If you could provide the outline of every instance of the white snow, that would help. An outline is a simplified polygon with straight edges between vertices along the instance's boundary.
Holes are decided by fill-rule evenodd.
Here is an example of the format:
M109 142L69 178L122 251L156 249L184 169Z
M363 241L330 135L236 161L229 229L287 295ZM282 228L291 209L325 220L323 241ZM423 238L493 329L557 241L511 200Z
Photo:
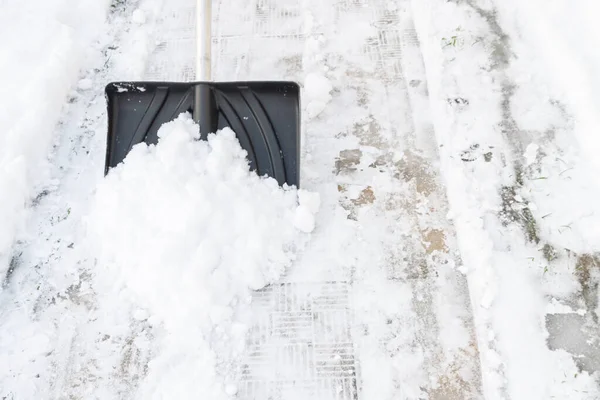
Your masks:
M510 104L521 128L528 130L531 141L525 149L526 166L537 172L527 185L528 194L537 206L534 214L540 222L541 232L553 243L580 253L595 253L600 239L600 216L596 200L600 192L600 182L596 178L600 173L600 163L597 155L600 151L600 136L594 133L599 123L597 110L600 106L600 98L597 94L600 83L595 73L589 72L600 67L600 58L592 49L600 44L597 26L589 18L599 8L589 1L571 5L563 1L553 1L550 5L540 1L526 2L510 1L498 9L498 17L509 34L520 39L512 44L519 57L510 68L514 76L527 76L520 83ZM540 19L536 24L528 23L531 18Z
M229 384L225 386L225 391L228 396L234 396L237 394L238 390L237 386L232 384Z
M572 137L577 141L581 149L581 153L595 170L596 175L600 173L600 160L597 155L600 150L600 136L594 133L600 124L600 117L597 111L600 106L600 79L596 72L600 66L600 56L596 50L600 44L600 31L595 16L600 9L597 3L593 1L572 2L555 0L549 2L541 0L524 1L511 0L503 2L497 11L501 20L512 32L519 32L522 47L528 50L524 55L528 63L527 72L532 80L544 81L545 94L559 97L569 108L573 115ZM543 97L539 100L548 100ZM535 23L530 22L535 18Z
M221 1L214 9L215 80L291 79L302 83L302 189L286 187L252 173L232 130L226 129L197 142L197 127L186 114L162 127L158 146L138 145L122 164L103 178L106 125L103 86L111 80L184 80L193 78L194 13L189 0L50 0L34 2L0 0L0 86L5 94L0 109L0 398L203 398L218 400L242 398L304 399L324 363L336 373L356 373L356 379L319 380L324 399L349 398L370 399L558 399L595 400L600 398L598 341L600 210L599 113L600 30L595 1L540 0L284 1Z
M306 111L308 118L313 118L319 115L326 107L331 100L332 85L328 78L322 74L316 73L309 73L305 78L303 95L306 102Z
M91 245L98 259L97 277L105 287L123 288L140 309L134 312L134 319L148 319L160 338L155 358L150 361L148 374L138 392L139 398L169 398L190 399L210 395L212 399L228 398L236 393L236 370L230 366L242 353L245 347L246 323L251 317L246 300L251 292L277 280L293 260L307 238L293 226L299 224L302 231L310 232L314 226L314 214L318 208L317 195L303 190L299 206L296 188L281 188L274 179L261 177L250 171L245 152L229 128L209 136L208 141L199 141L198 127L186 113L160 128L158 146L137 145L129 154L123 164L112 170L98 188L88 222ZM299 223L296 216L303 216Z
M312 214L316 214L320 207L321 202L319 192L312 192L301 188L298 192L299 201L300 205L305 206Z
M146 17L145 12L141 9L137 9L133 12L132 17L132 21L140 25L144 24L146 21Z
M300 205L297 209L295 214L294 221L294 225L300 230L306 233L311 233L314 229L315 223L314 218L309 209L305 205Z
M530 143L527 147L524 156L526 160L526 164L524 165L528 166L534 163L536 160L539 148L539 146L538 145L534 143Z
M313 231L315 227L315 221L314 217L320 206L320 197L318 193L314 193L304 190L299 190L298 193L299 201L299 205L295 212L294 221L294 225L300 230L306 233L309 233Z
M0 280L4 278L12 256L11 247L26 218L28 205L36 193L35 186L41 184L47 177L48 166L46 162L49 149L53 141L53 135L62 110L67 107L66 100L72 88L76 85L80 67L84 64L91 44L102 30L109 0L87 0L77 1L49 0L41 2L27 2L10 0L2 2L0 16L0 37L2 41L2 56L0 60L0 85L4 97L0 111L0 202L0 222Z
M93 83L91 79L85 78L80 80L79 80L77 84L77 87L82 90L88 90L92 88Z
M591 13L591 1L579 6L571 2L454 2L414 0L412 4L424 56L436 134L441 148L441 171L445 178L475 315L485 399L537 399L556 398L591 399L600 396L595 374L579 370L574 361L578 355L550 349L547 340L550 328L545 324L545 314L556 297L565 300L582 296L570 252L597 252L599 219L597 211L598 185L592 176L599 170L591 162L598 150L597 136L591 135L593 98L589 95L595 86L595 76L583 71L585 65L596 65L587 36L598 28L593 27L585 34L583 13ZM548 16L559 9L564 12L559 19ZM478 152L491 154L487 161L477 157ZM574 32L570 26L575 16L579 22ZM455 103L458 98L468 99L468 105ZM555 260L551 249L558 251Z

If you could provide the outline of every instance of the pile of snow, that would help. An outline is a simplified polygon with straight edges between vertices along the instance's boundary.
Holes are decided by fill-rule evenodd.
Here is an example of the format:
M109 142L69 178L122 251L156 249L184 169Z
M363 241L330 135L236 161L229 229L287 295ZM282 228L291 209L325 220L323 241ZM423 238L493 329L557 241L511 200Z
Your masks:
M41 2L27 2L10 0L1 2L0 23L0 37L4 38L0 63L0 86L5 97L0 112L0 202L0 222L0 277L4 276L8 268L13 241L25 217L26 205L34 194L34 186L42 180L48 168L45 163L54 130L69 91L77 83L78 73L90 48L90 44L102 30L102 26L108 7L108 1L84 0L78 1L48 0Z
M129 298L137 308L132 318L149 321L157 333L155 357L150 363L148 373L139 390L139 398L224 399L236 394L236 361L245 348L245 334L251 318L249 307L252 291L278 280L305 244L314 225L314 214L319 206L318 194L278 185L274 179L260 176L250 170L246 154L229 128L209 136L208 141L198 141L198 127L187 114L182 114L179 118L163 126L159 132L159 143L155 146L137 145L121 165L113 169L98 188L88 223L89 235L98 257L96 280L106 287L117 287L120 297Z

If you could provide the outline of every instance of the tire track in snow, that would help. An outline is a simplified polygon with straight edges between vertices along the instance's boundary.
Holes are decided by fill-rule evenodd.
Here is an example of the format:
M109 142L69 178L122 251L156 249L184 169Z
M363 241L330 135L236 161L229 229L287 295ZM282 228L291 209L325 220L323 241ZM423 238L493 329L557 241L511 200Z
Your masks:
M416 214L415 223L419 228L427 257L432 270L425 284L415 287L415 293L424 293L424 306L418 303L416 307L421 308L427 317L421 331L424 338L425 347L435 349L427 364L431 375L439 375L438 386L429 391L430 399L473 399L482 397L479 355L466 277L456 269L462 263L457 246L454 228L447 219L448 209L445 188L439 174L439 155L429 109L429 97L425 69L417 35L411 15L407 15L402 22L402 54L403 68L413 124L413 132L407 139L412 150L406 152L408 160L415 159L417 164L411 167L418 172L414 174L416 198L415 204ZM457 344L449 340L457 329L463 329L464 342ZM454 325L454 317L461 321L459 326ZM446 268L452 264L454 268Z

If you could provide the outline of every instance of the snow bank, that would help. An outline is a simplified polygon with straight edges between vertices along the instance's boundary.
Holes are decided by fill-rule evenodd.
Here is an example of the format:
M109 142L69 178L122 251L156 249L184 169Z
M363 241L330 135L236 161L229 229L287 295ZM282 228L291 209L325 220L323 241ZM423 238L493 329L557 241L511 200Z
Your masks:
M314 214L320 205L318 195L290 187L280 187L274 179L259 176L250 171L245 152L230 129L225 129L203 141L198 141L198 128L187 114L182 114L178 119L164 125L159 132L159 144L155 146L137 145L123 163L112 170L99 186L88 222L89 234L99 260L97 278L108 287L117 286L120 298L127 297L139 308L133 318L148 320L159 332L160 339L146 378L139 390L139 398L197 398L224 399L236 392L236 359L244 351L246 326L250 313L251 290L261 288L279 278L308 238L302 231L309 232L314 226Z
M497 13L504 25L516 28L520 35L519 39L526 47L528 51L524 55L529 63L531 73L543 76L546 82L551 84L553 93L565 103L574 117L574 137L578 142L583 154L594 168L597 176L600 172L600 135L597 130L600 125L600 77L597 72L600 68L600 54L597 50L600 46L600 27L596 21L600 6L596 1L578 1L556 0L552 1L536 0L523 1L517 0L502 1Z
M600 119L597 111L600 107L600 80L596 72L600 67L600 56L595 49L600 45L600 30L593 17L600 7L590 1L572 3L561 0L544 3L540 1L521 2L509 0L497 8L498 19L506 33L512 38L511 46L518 57L510 65L517 84L511 99L511 111L520 128L527 131L526 142L531 141L524 150L525 165L542 179L528 181L533 215L538 221L541 236L557 247L563 247L579 253L595 253L600 239L600 215L597 211L597 199L600 192L600 183L596 178L600 173L600 136L596 132Z
M0 16L0 36L3 40L0 61L0 86L5 97L0 113L0 205L0 278L6 274L11 255L11 247L25 216L25 208L34 193L34 186L43 178L47 168L45 161L52 139L52 135L70 89L76 83L79 71L90 43L101 29L108 6L108 0L49 0L41 2L26 2L15 0L2 1Z
M523 86L544 69L528 56L536 46L524 43L534 36L524 31L522 37L514 30L508 31L499 16L516 16L522 11L515 6L505 7L508 2L472 1L458 3L441 0L412 0L412 6L427 72L429 93L437 141L440 146L441 170L447 185L452 218L456 227L459 245L473 306L481 364L485 399L598 398L596 378L578 370L570 353L549 350L544 319L547 300L544 291L551 287L544 280L543 237L529 238L532 224L530 219L526 229L507 221L503 214L508 207L529 207L535 217L549 205L578 208L557 194L564 186L549 185L537 205L530 203L531 194L527 187L529 180L540 175L529 175L544 148L532 146L530 140L551 131L561 149L568 149L559 156L569 161L571 151L558 127L566 117L560 110L538 106L552 101L528 85L523 93ZM575 69L568 74L578 83L571 87L574 93L565 98L574 110L578 125L589 128L588 108L575 99L584 99L583 80L593 85L594 77L574 77ZM523 15L523 23L532 27L541 20L548 3L530 2L537 5ZM557 75L545 80L548 86L569 80ZM550 46L553 38L541 36L542 46ZM556 286L569 284L572 277L563 276ZM519 179L514 172L517 166L525 171ZM542 225L547 222L542 213L535 223ZM591 45L578 56L591 55ZM554 168L565 169L553 159ZM587 138L587 144L592 146L595 139ZM534 113L523 112L534 105ZM578 46L579 41L574 39L570 46ZM554 61L544 60L545 67ZM568 56L559 52L554 57ZM553 6L566 2L554 1Z

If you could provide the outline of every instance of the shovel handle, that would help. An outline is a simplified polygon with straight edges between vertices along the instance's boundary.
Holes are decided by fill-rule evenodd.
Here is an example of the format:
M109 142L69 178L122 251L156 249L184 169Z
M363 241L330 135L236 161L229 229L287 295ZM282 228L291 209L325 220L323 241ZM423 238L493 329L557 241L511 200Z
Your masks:
M212 39L211 35L212 9L212 0L197 0L197 18L196 31L197 35L196 46L196 81L211 81L211 49ZM211 87L208 85L199 84L195 86L193 113L193 120L200 125L200 132L203 139L207 134L213 133L216 127L216 106Z
M212 0L197 0L196 48L196 80L201 81L211 81L211 55L212 33L211 27L212 19Z
M203 140L207 138L208 134L216 132L218 120L218 112L212 86L210 84L200 83L195 86L194 101L193 119L199 126L200 136Z

